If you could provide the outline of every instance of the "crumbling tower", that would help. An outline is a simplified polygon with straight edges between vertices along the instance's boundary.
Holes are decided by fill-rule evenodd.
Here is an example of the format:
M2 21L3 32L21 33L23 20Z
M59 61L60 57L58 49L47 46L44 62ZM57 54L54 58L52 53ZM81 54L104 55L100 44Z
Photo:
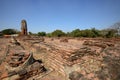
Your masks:
M21 23L21 35L27 35L27 24L26 20L22 20Z

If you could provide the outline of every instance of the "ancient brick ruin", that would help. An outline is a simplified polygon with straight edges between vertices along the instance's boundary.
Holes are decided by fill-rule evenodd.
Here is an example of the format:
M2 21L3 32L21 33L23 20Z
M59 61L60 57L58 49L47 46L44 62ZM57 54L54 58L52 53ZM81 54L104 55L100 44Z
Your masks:
M46 72L46 70L41 60L38 60L34 59L33 54L32 52L27 51L21 43L20 42L18 46L18 41L14 38L13 37L10 41L10 43L7 43L10 45L6 45L6 49L4 50L6 50L1 60L1 67L4 67L0 69L0 80L25 80L30 79L28 78L35 79L30 77L34 77L32 76L36 75Z
M22 20L21 23L21 35L24 36L22 35L27 35L28 34L27 31L27 24L26 20Z
M30 50L31 50L38 55L35 57L39 59L40 58L44 61L46 66L51 69L51 68L55 70L55 71L52 72L56 72L62 75L62 80L91 80L89 79L95 80L99 80L103 79L104 80L108 79L113 80L113 79L118 80L119 78L119 71L120 63L119 65L120 57L119 50L120 50L119 46L120 42L119 41L120 39L94 39L90 38L72 39L73 38L69 39L68 38L69 42L61 43L61 39L54 38L54 41L51 41L51 38L45 38L45 42L41 42L39 38L34 38L34 37L32 38L22 40L24 41L23 44L26 45L32 46ZM47 80L45 79L51 80L50 76L49 77L50 79L48 79L48 76L47 76L42 79L39 80ZM116 66L116 69L113 68L113 66ZM101 75L104 73L106 75ZM59 80L58 78L54 80ZM104 72L104 70L106 71L108 72ZM111 74L108 73L111 72ZM110 60L111 62L108 61ZM78 74L78 78L77 76ZM53 77L52 79L54 79ZM117 76L114 76L115 75ZM113 76L115 77L112 77Z

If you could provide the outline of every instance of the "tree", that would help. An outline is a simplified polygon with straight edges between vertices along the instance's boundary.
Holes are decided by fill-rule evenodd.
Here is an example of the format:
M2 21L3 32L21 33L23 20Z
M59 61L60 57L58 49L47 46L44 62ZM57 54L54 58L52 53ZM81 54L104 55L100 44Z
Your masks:
M46 32L38 32L38 36L46 36Z
M31 32L29 32L29 35L33 35L33 33Z
M52 34L51 33L47 33L46 36L48 37L52 37Z
M106 35L107 38L110 38L115 36L116 31L113 29L111 29L111 31L110 29Z
M76 29L72 31L71 34L72 37L80 37L81 35L81 33L79 29Z
M67 32L66 35L67 37L71 37L71 33L69 32Z
M0 30L0 36L3 36L2 32Z
M61 30L56 30L52 32L52 36L55 37L60 37L65 36L65 33Z
M82 30L81 32L81 36L84 37L94 37L96 35L91 31L93 30L87 29L86 30Z
M93 28L90 30L94 33L93 37L99 37L100 35L100 34L99 30L97 30L94 28Z
M7 35L16 34L18 33L18 31L14 29L5 29L1 31L3 35Z

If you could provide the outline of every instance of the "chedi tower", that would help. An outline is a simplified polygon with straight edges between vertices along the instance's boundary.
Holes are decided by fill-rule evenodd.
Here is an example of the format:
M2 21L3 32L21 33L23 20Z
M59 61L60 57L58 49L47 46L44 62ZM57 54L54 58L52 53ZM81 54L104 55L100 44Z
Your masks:
M26 20L22 20L21 23L21 35L27 35L27 24Z

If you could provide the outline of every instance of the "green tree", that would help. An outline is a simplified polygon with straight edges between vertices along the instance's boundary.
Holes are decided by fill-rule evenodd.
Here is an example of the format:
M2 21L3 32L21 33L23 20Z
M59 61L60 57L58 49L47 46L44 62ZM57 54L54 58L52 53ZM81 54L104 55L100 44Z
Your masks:
M46 32L38 32L38 36L46 36Z
M81 32L81 36L84 37L94 37L95 36L94 32L91 31L93 30L87 29L86 30L82 30Z
M33 35L33 33L31 32L29 32L29 35Z
M81 35L80 29L76 29L72 31L71 34L72 37L80 37Z
M94 34L93 33L93 37L99 37L100 35L100 31L95 29L96 28L92 28L91 30Z
M14 29L5 29L1 31L3 35L9 35L18 33L18 31Z
M0 30L0 36L3 36L2 32Z
M48 37L52 37L52 33L47 33L46 36Z
M60 37L65 36L65 33L61 30L56 30L52 32L52 36L55 37Z
M67 32L66 35L67 37L71 37L71 33L69 32Z
M116 31L113 29L111 29L111 31L110 29L106 35L107 38L110 38L115 36Z

